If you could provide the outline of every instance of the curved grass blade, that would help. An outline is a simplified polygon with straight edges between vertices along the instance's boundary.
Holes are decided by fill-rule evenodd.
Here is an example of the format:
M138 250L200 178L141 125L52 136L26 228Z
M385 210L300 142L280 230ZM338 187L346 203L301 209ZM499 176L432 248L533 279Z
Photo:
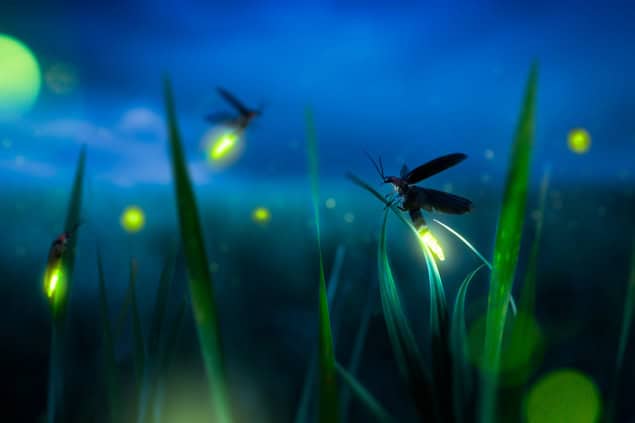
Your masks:
M470 365L468 361L469 351L469 346L467 336L467 327L465 317L465 303L468 289L471 282L476 273L486 265L482 264L469 274L468 274L460 286L456 297L452 316L451 331L451 349L453 357L453 370L452 374L453 380L453 403L457 422L467 422L464 411L467 407L467 400L472 389L472 373Z
M425 368L422 357L403 310L388 258L386 241L388 210L386 208L380 233L378 249L378 265L380 292L384 318L392 348L401 375L408 387L416 406L422 422L439 421L435 405L435 399L430 377Z
M621 326L618 350L617 349L615 370L608 398L607 411L605 415L605 423L611 423L618 420L615 418L618 393L620 391L624 357L630 334L632 325L635 306L635 236L632 243L631 262L631 266L624 306L623 316Z
M165 78L164 85L164 96L169 136L171 167L174 182L180 232L185 254L192 305L201 350L208 380L215 421L219 423L231 423L231 407L226 379L226 374L221 337L219 329L218 315L212 281L209 268L198 210L182 146L170 82Z
M80 230L76 230L75 234L69 239L65 254L61 257L59 277L56 287L52 294L51 301L52 324L50 358L49 363L49 380L47 404L47 417L48 423L65 420L62 403L63 397L63 349L65 337L65 329L67 317L67 310L72 289L73 273L75 258L76 243ZM84 144L80 151L70 197L64 228L65 232L71 232L80 221L83 185L85 169L86 148Z
M357 397L361 403L365 405L367 409L376 421L383 423L394 423L396 421L363 385L351 374L338 363L336 363L336 369L343 381L345 381L351 390Z
M339 421L339 402L335 373L335 357L331 329L325 277L321 247L319 213L319 194L317 140L311 110L307 108L306 113L307 137L307 146L312 193L312 198L317 238L320 270L319 283L319 361L320 365L319 392L319 421L323 423L335 423Z
M483 363L484 372L480 414L480 422L487 423L495 421L496 398L498 373L500 366L502 340L507 311L517 263L525 215L535 123L535 108L538 73L538 67L535 63L531 69L519 122L514 141L505 187L501 212L499 217L494 252L493 267L490 283Z
M116 363L115 352L109 311L108 306L107 294L101 252L97 246L97 261L99 285L99 295L102 325L103 329L102 334L104 346L104 363L103 368L107 386L107 390L110 413L110 422L116 422L120 421L119 414L119 402L118 371Z
M369 288L367 303L362 315L360 326L355 337L354 344L348 368L348 372L355 378L360 365L371 318L377 304L376 287L373 283ZM348 417L349 413L351 393L345 386L341 391L341 420L345 422L349 421Z
M315 381L317 362L317 350L311 357L305 376L302 392L294 420L297 423L302 423L307 421L308 417L310 402ZM327 297L330 311L334 306L334 301L336 292L339 285L340 276L344 255L346 251L344 245L339 245L336 251L334 262L331 268L332 270L327 287ZM343 419L342 421L347 421Z
M433 219L434 222L438 224L452 234L471 250L491 271L492 265L468 240L452 228L437 219ZM517 307L513 297L510 293L510 306L513 314L516 315L517 313Z
M131 293L132 329L134 345L134 352L135 374L138 394L140 392L143 382L145 363L145 347L142 330L138 306L136 296L136 283L137 267L136 260L132 259L130 265L130 271L129 288Z

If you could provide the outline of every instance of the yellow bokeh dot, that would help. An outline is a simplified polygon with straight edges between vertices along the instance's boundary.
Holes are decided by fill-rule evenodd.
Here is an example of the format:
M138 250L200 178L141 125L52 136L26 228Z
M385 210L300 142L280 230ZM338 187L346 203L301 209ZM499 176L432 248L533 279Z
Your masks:
M591 379L579 371L572 369L560 369L543 376L530 390L526 399L527 423L559 423L563 422L592 423L598 422L601 414L601 400L598 388Z
M252 212L252 220L257 223L261 224L265 224L269 222L271 218L271 214L269 210L267 208L263 207L256 207Z
M325 204L328 209L332 209L336 207L336 200L333 198L328 198L325 203Z
M11 36L0 34L0 119L7 118L11 119L21 115L31 109L37 99L41 85L41 76L39 64L31 50L24 44Z
M145 223L145 217L144 213L142 209L136 206L128 206L123 212L120 219L120 224L126 231L130 233L134 233L140 231L143 227Z
M568 146L571 151L578 154L583 154L587 152L590 148L591 144L591 136L587 130L580 128L575 128L570 131L568 135Z

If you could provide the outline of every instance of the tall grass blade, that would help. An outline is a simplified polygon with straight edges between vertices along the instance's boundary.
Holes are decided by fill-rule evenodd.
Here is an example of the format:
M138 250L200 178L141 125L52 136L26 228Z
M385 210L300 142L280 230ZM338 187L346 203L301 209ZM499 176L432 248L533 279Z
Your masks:
M318 156L317 149L317 142L311 109L306 109L307 147L310 173L312 197L318 249L320 273L319 280L319 360L320 366L319 389L319 422L324 423L335 423L339 421L338 391L335 374L335 357L332 336L325 277L321 246L319 210Z
M535 63L531 69L519 122L514 141L505 187L501 212L499 217L494 252L493 266L490 284L483 363L484 374L480 413L480 422L487 423L495 421L496 398L498 373L500 366L502 340L508 305L518 258L525 214L530 170L530 162L534 137L536 93L537 89L538 67Z
M185 255L189 282L189 288L199 341L207 375L216 423L231 423L231 407L226 379L226 373L214 291L205 248L197 205L188 170L180 136L170 81L167 78L164 82L164 95L169 137L171 167L174 181L180 232Z
M72 288L76 243L79 232L78 229L69 240L64 254L61 259L60 268L62 269L55 289L50 300L52 319L51 344L49 366L49 380L47 406L47 419L48 423L65 420L63 412L63 366L65 331L68 305ZM82 198L82 192L85 168L86 147L82 146L78 160L64 227L65 232L71 232L80 221ZM45 277L49 278L49 268Z
M305 376L299 403L294 420L297 423L302 423L308 420L309 411L317 368L317 351L312 354ZM327 294L329 310L333 310L335 297L339 283L341 270L345 253L345 246L339 245L336 251L334 262L331 268L332 269L327 288Z
M402 307L401 302L388 259L386 243L388 207L384 214L383 222L380 233L378 249L378 264L380 295L384 318L392 348L400 373L407 385L417 408L420 418L422 422L438 421L438 417L435 404L436 399L433 395L434 391L431 384L431 379L424 366L422 357Z
M135 375L138 393L140 392L143 380L145 364L145 346L136 295L136 285L137 265L136 260L132 259L130 265L129 289L132 294L131 299L132 323L132 328L134 348Z
M631 259L631 266L624 306L619 342L616 358L615 370L609 394L605 422L610 423L617 421L616 416L616 407L621 384L621 379L626 348L629 340L635 307L635 237L633 237Z
M99 292L100 306L102 325L102 334L104 349L104 354L103 375L106 381L110 417L110 421L114 423L120 421L119 414L120 407L119 402L118 371L116 361L112 330L109 310L108 305L108 299L101 253L98 246L97 251L97 261L99 285Z
M348 367L348 372L355 378L360 365L362 356L372 314L376 307L377 301L376 287L373 283L369 288L367 303L362 315L360 326L357 332L354 342L350 360ZM349 413L351 395L351 391L345 385L340 393L341 397L340 403L341 409L341 420L345 422L349 421L348 417Z
M367 409L377 422L386 423L394 423L396 421L363 385L351 374L338 363L336 363L336 369L342 379L357 397L361 403L365 405Z
M453 358L453 370L452 374L453 380L453 404L457 422L467 422L465 411L467 408L468 398L471 392L473 386L472 373L468 359L469 355L469 347L467 335L467 328L465 316L465 305L468 288L473 278L479 270L486 265L482 264L469 274L468 274L460 286L455 301L452 315L451 332L451 347Z

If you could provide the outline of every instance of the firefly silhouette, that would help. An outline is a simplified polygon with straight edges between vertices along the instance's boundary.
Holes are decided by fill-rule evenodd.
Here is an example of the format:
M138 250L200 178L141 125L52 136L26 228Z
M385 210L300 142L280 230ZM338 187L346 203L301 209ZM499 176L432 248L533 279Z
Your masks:
M216 124L221 123L238 129L239 130L245 130L255 117L262 115L262 106L258 109L251 109L247 107L230 92L221 87L217 87L218 94L228 103L234 108L238 115L228 112L221 112L209 114L205 118L208 122Z
M381 158L376 161L368 156L384 183L392 184L395 192L386 196L390 204L397 202L400 210L408 212L415 228L419 232L427 226L421 210L432 212L440 212L450 214L464 214L470 212L472 208L472 202L465 198L445 192L417 186L415 184L458 164L467 158L465 154L455 153L436 158L411 170L404 164L401 169L400 176L385 176Z

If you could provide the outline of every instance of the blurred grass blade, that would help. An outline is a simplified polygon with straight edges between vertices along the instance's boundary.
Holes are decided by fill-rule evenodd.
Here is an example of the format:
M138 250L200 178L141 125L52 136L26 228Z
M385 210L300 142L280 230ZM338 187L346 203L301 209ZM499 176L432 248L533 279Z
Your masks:
M492 265L468 240L452 228L437 219L433 219L434 222L438 224L452 234L471 250L491 271ZM513 315L517 314L517 307L513 297L510 293L510 304Z
M171 165L174 182L180 232L185 255L189 282L189 288L202 356L205 364L216 423L231 423L231 407L226 379L226 374L217 308L215 298L196 201L188 170L178 127L172 91L170 82L167 78L164 82L164 95L169 137Z
M348 368L348 372L355 377L360 366L361 361L367 335L369 329L370 321L377 304L377 295L376 290L377 288L375 284L369 285L367 303L362 315L360 325L355 338ZM345 385L340 393L341 397L341 420L345 422L349 421L348 417L350 404L350 390Z
M120 341L123 335L125 327L125 323L130 309L133 294L131 285L129 284L123 301L120 307L119 311L115 325L114 332L114 341L116 345Z
M317 363L317 351L312 354L305 376L303 387L295 417L293 421L297 423L305 423L308 419L309 411L315 379ZM340 244L336 251L331 273L327 287L327 294L329 310L333 310L335 297L339 284L340 276L344 255L346 250L344 246Z
M116 363L115 352L108 303L108 299L104 273L101 253L99 247L97 247L97 262L99 282L99 293L102 327L102 336L105 350L104 354L103 375L106 380L107 388L108 401L110 412L110 422L116 422L120 421L119 416L120 405L119 404L118 371Z
M142 330L138 306L136 296L136 283L137 267L136 260L132 259L130 265L129 289L132 294L131 299L132 323L132 329L134 345L134 353L135 373L137 389L139 393L142 385L145 365L145 347Z
M319 422L324 423L334 423L339 421L338 391L336 382L335 357L332 336L325 277L321 246L319 208L318 154L317 149L317 141L311 109L306 109L307 146L314 216L318 249L320 273L319 280L319 361L320 365L319 390Z
M367 409L377 422L386 423L392 423L396 422L384 408L356 378L346 370L338 363L336 363L336 369L342 379L349 386L351 390L357 397L361 403L365 405Z
M387 229L388 207L385 211L378 244L378 267L380 292L384 318L392 348L401 375L408 387L416 406L422 422L438 421L434 393L429 376L424 366L422 357L403 310L388 258L386 241Z
M61 259L60 266L61 270L59 278L50 300L52 319L51 343L49 365L49 380L47 404L47 423L62 422L66 420L63 411L63 376L64 372L63 365L65 337L65 329L68 305L72 288L76 244L79 233L79 228L69 240L64 254ZM64 226L64 232L71 232L80 221L82 198L82 191L85 169L86 148L83 144L79 155ZM50 269L47 269L46 278Z
M479 270L486 265L482 264L469 274L468 274L460 286L456 297L452 316L451 333L451 349L453 356L453 370L452 374L453 380L453 404L455 412L456 421L460 423L468 421L465 415L465 411L467 408L467 399L472 389L472 371L468 360L469 354L469 347L467 335L467 328L465 316L465 305L468 288L473 278Z
M490 282L483 363L484 372L480 414L480 422L485 423L495 422L497 382L501 354L502 340L508 305L518 258L525 215L535 123L535 108L538 73L538 67L535 63L531 69L519 122L512 149L501 210L498 222L494 252L493 267Z
M623 369L624 357L630 334L635 306L635 238L633 236L631 256L631 266L624 306L619 342L616 358L615 370L608 398L608 402L605 423L611 423L617 421L616 416L616 409L618 397L618 393L620 392Z

